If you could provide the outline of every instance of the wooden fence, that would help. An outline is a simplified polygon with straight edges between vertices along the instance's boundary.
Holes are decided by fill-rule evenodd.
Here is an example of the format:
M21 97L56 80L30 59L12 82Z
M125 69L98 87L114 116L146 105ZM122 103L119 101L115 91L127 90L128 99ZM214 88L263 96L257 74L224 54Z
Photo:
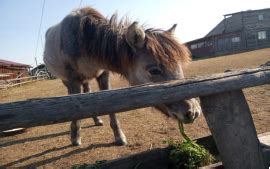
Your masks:
M24 84L36 81L43 80L49 77L45 75L41 75L39 76L31 76L19 78L12 79L6 80L0 80L0 89L6 89L12 87L18 86Z
M238 169L251 168L261 169L265 167L263 155L248 105L241 89L266 84L270 84L270 66L264 66L259 68L236 71L189 79L153 84L149 84L114 90L60 97L56 97L39 99L33 99L12 103L0 104L0 131L21 127L25 128L64 122L112 113L125 111L150 106L154 106L163 103L169 103L185 99L196 97L200 97L203 112L218 148L223 163L226 168Z

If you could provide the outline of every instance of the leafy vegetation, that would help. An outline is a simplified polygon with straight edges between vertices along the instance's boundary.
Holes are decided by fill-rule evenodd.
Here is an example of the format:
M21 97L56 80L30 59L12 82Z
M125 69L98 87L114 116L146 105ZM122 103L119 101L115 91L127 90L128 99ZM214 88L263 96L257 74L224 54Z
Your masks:
M182 143L171 140L167 141L167 142L172 148L171 152L170 153L170 161L172 162L173 168L174 169L186 168L187 169L194 169L203 166L208 165L214 162L215 158L210 154L208 150L207 150L202 146L193 141L185 134L184 129L182 122L178 121L180 133L184 137L185 141L182 142Z

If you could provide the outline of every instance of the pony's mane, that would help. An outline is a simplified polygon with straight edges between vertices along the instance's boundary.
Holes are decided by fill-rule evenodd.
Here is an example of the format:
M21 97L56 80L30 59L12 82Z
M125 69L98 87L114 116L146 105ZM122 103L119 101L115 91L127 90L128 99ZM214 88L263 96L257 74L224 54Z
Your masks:
M79 29L79 45L81 49L83 48L87 53L92 54L88 57L94 57L101 64L106 64L111 70L120 71L132 65L134 58L134 52L127 42L125 37L125 33L128 27L131 23L127 16L119 20L117 13L113 14L110 18L106 18L101 14L93 8L88 7L80 9L80 16L81 14ZM165 31L151 28L145 30L146 38L146 42L144 48L150 52L157 61L162 62L164 66L171 67L180 61L183 63L187 63L190 59L190 55L189 51L185 45L179 43L176 39L172 34Z
M191 59L191 55L189 49L183 44L179 43L172 33L164 31L165 30L157 29L150 28L145 31L146 35L146 47L158 61L164 63L169 67L173 67L174 63L178 63L179 59L181 63L181 64L185 64L189 63Z
M119 71L119 69L123 69L131 64L133 55L132 50L129 46L125 39L124 32L125 34L126 29L130 23L128 18L122 18L119 22L117 13L115 13L109 18L97 18L92 16L91 9L93 8L89 8L86 10L89 14L81 19L79 36L80 34L80 41L81 45L86 51L88 53L93 54L88 57L94 57L100 64L104 64L112 70Z

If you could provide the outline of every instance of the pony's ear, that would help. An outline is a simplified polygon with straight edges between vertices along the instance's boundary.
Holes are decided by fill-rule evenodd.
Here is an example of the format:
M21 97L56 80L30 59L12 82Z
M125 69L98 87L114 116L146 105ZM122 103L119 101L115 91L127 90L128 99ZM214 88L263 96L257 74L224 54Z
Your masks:
M177 26L177 24L174 24L171 28L166 31L167 32L173 34L174 33Z
M139 28L138 22L133 22L128 28L125 36L128 44L130 47L136 50L137 49L139 49L143 47L145 43L145 34L144 30L140 27Z

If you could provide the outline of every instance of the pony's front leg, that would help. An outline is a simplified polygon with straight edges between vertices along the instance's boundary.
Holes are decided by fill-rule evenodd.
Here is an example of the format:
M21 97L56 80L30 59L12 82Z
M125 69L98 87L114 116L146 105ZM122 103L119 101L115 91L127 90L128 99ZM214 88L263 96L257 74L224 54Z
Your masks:
M125 145L127 144L127 140L125 135L122 130L120 126L120 124L116 117L116 116L114 113L109 115L110 119L110 125L113 131L115 137L115 141L117 145Z
M84 84L83 82L83 93L87 93L91 92L91 88L89 84L89 82L85 82ZM95 125L96 126L103 126L103 121L101 120L102 119L96 116L94 117L93 118Z
M76 146L81 145L81 132L80 134L81 126L81 120L75 120L73 121L72 121L70 126L71 130L71 133L70 133L72 145ZM66 86L68 89L68 94L70 95L72 94L76 94L81 93L81 84L77 82L64 82L63 80L63 82Z
M117 119L115 114L111 114L109 115L110 119L110 125L113 131L115 139L117 145L125 145L127 144L127 140L126 137L123 132L120 126L120 124L118 120ZM99 86L100 90L107 90L111 88L110 85L109 77L110 73L108 71L104 71L100 76L96 78Z

